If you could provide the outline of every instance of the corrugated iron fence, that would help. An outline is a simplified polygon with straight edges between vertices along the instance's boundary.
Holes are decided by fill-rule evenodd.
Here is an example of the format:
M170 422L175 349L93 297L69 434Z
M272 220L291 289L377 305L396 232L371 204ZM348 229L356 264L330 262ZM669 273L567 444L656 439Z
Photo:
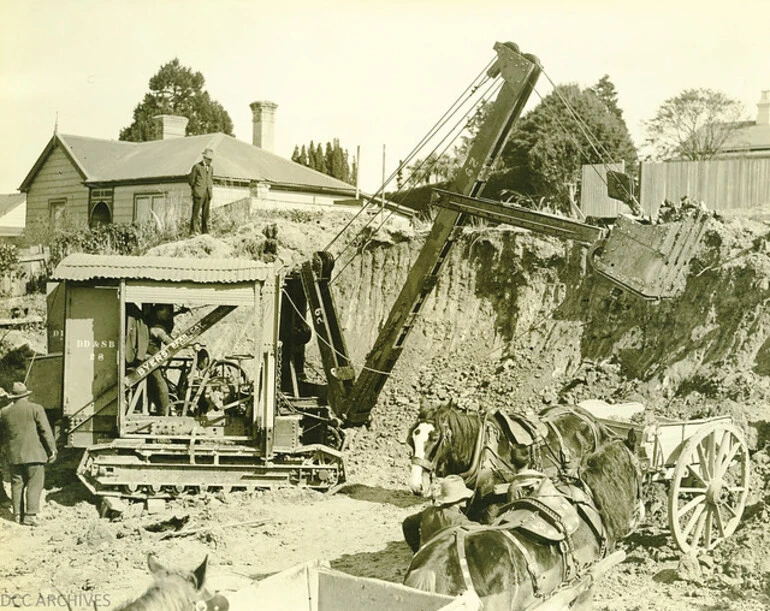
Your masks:
M685 196L704 202L709 209L728 215L750 215L770 213L770 158L741 158L704 161L652 163L642 163L640 191L642 206L646 213L654 214L664 200L677 201Z

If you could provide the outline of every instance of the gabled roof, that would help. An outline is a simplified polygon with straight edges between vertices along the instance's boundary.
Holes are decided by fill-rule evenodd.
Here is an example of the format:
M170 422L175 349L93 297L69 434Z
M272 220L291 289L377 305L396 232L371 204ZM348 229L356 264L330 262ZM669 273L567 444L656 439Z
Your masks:
M152 257L105 255L96 255L76 253L64 258L55 269L52 279L57 280L86 281L100 279L121 279L224 284L263 281L274 272L276 266L251 260L229 259L201 259L170 257Z
M26 199L26 195L23 193L13 193L9 194L0 194L0 218L15 208L25 203Z
M722 152L753 151L770 151L770 125L763 124L759 125L752 121L745 122L729 136L721 148Z
M62 147L78 170L86 183L116 183L137 181L181 179L187 176L205 148L214 150L214 178L264 182L279 186L310 191L349 194L356 190L351 185L222 133L211 134L137 143L100 139L71 135L55 134L21 185L19 190L26 191L45 160L57 145Z

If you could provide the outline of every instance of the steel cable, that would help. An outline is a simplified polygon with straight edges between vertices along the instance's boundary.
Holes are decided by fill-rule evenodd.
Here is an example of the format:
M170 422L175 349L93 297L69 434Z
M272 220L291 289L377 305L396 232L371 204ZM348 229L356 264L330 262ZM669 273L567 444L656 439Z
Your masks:
M470 124L470 119L465 120L469 113L466 113L450 130L411 174L410 178L417 174L429 157L434 154L446 142L445 146L429 167L433 167L456 141ZM502 87L502 81L493 81L487 89L482 95L480 100L473 108L479 107L482 102L486 102L497 94ZM354 253L349 259L330 281L331 285L341 274L355 259L358 253ZM373 216L358 233L338 255L338 259L355 240L373 221L377 217ZM373 231L374 234L381 229L394 213L391 209L385 217ZM413 192L417 185L413 183L406 193L406 197ZM400 189L396 194L402 193ZM457 133L452 136L456 129Z
M485 82L489 78L486 73L496 59L492 59L487 65L473 80L469 86L464 90L450 106L444 114L413 149L399 166L381 186L373 196L370 196L370 203L379 195L383 193L386 186L397 176L399 171L403 170L406 166L416 155L419 151L449 120ZM334 237L323 250L328 251L331 247L350 226L355 220L369 206L363 206Z

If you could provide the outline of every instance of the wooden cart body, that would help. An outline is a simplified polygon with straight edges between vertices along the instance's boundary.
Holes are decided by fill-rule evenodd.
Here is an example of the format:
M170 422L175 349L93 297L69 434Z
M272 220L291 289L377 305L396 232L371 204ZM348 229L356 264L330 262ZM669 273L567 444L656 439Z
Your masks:
M483 609L483 604L475 592L468 590L455 597L418 590L404 585L372 578L355 576L330 568L327 561L315 560L310 562L294 566L227 595L230 611L255 611L266 609L273 611L476 611ZM529 607L529 611L566 611L577 598L589 592L596 580L625 559L625 553L618 550L593 565L578 579L568 584L549 597Z
M580 404L596 416L601 422L631 444L643 468L646 483L658 481L670 482L668 500L669 525L676 544L682 551L695 553L700 549L710 550L733 533L739 524L748 496L750 469L748 450L743 432L728 415L683 421L654 418L646 413L642 404L634 403L611 406L601 401L588 401ZM642 422L630 421L637 414L644 414Z

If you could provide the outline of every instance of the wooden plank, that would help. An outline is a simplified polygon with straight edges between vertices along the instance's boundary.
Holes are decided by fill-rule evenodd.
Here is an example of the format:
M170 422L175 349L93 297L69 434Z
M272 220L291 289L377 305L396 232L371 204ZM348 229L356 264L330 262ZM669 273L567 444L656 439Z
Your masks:
M649 214L655 214L665 198L677 202L685 196L704 202L709 209L724 213L747 215L770 212L770 158L741 158L686 162L642 163L641 195L643 208Z
M581 173L580 198L580 208L586 216L601 218L614 218L620 213L630 213L630 210L623 202L607 197L607 170L625 172L625 162L620 163L600 164L586 164L582 166Z
M678 459L684 444L690 437L694 436L699 429L713 422L721 421L727 424L732 422L731 416L719 416L717 417L686 421L678 421L667 423L662 423L657 425L657 439L658 449L661 453L662 463L667 466L672 466L676 463Z
M345 609L353 609L371 611L434 611L444 608L453 601L453 597L422 591L399 584L368 578L354 576L329 569L319 568L318 573L318 611Z

